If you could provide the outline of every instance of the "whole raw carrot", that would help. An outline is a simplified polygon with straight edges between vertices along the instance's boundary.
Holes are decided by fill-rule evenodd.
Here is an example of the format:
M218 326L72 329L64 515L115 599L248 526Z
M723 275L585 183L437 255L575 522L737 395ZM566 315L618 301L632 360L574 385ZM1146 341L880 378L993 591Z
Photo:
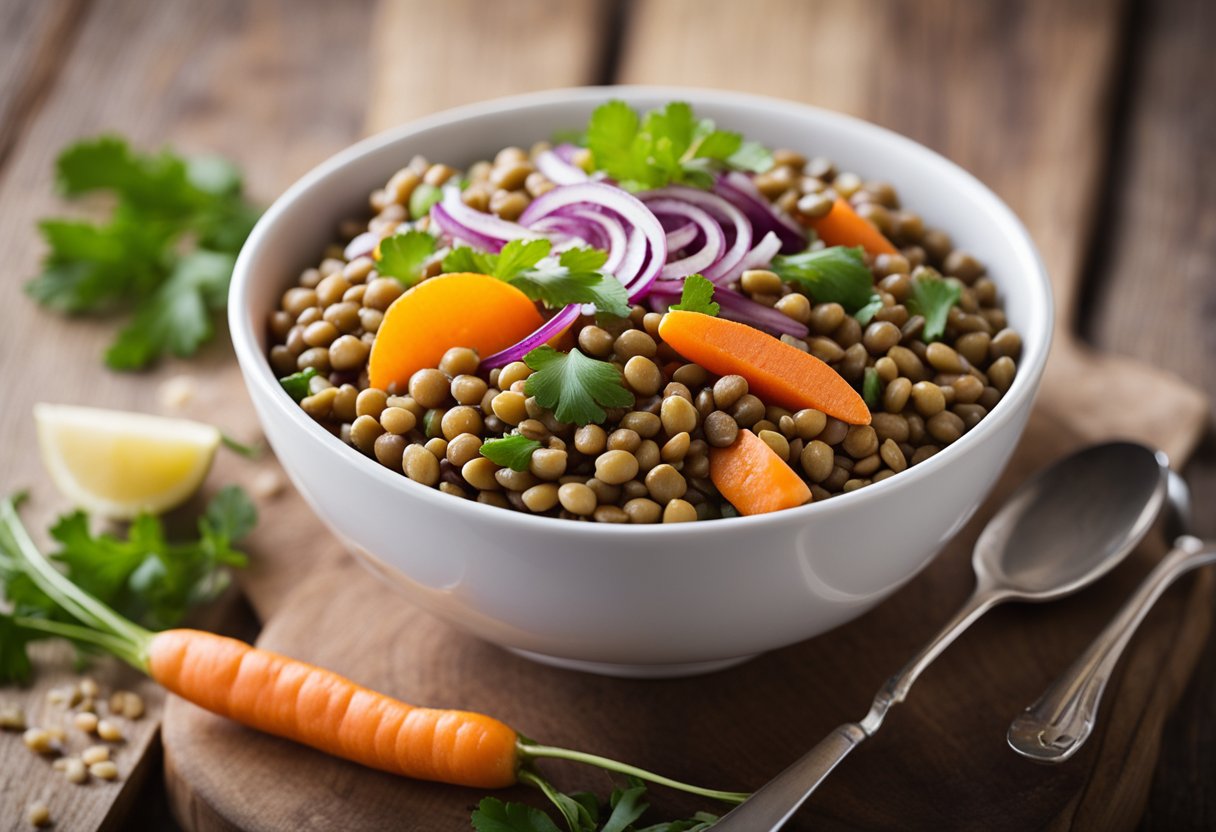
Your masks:
M364 765L408 777L483 788L498 788L515 784L518 763L516 731L496 719L472 712L414 707L361 686L330 671L231 639L202 631L181 629L159 632L150 641L147 668L152 678L165 688L207 710L263 732L273 734Z

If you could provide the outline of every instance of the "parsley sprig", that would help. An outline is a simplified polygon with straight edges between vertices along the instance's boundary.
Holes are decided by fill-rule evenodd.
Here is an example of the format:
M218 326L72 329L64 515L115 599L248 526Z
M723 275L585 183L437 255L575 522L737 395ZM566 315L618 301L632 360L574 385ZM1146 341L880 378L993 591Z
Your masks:
M525 772L525 779L540 788L555 805L570 832L704 832L718 819L716 815L700 812L688 819L650 824L643 827L637 824L651 807L645 799L646 788L642 781L630 777L627 787L614 789L606 802L589 792L563 793L530 772ZM527 804L515 802L504 802L497 798L484 798L470 818L475 832L561 832L559 826L543 811Z
M109 135L72 144L59 155L56 165L57 187L69 198L100 191L111 192L116 200L107 220L99 223L64 218L44 219L38 226L48 248L41 273L26 284L27 293L44 306L72 315L131 312L134 316L105 354L106 364L117 370L141 369L167 353L186 358L214 336L213 316L226 304L227 289L236 255L259 214L243 197L241 175L231 163L217 158L185 158L168 151L144 154L132 150L123 139Z
M585 134L586 145L591 152L595 168L604 172L629 191L650 190L674 183L706 188L713 186L713 172L728 169L762 172L772 167L772 157L768 150L755 142L745 142L740 134L716 129L712 120L696 118L690 105L684 102L671 102L663 108L650 111L642 117L622 100L612 100L598 107L591 116Z
M868 306L874 298L874 279L863 258L863 249L855 247L834 246L820 249L810 249L796 254L775 257L771 268L784 280L797 282L803 285L816 302L839 302L851 315Z
M686 277L682 287L680 302L669 307L673 310L697 312L711 316L717 316L720 310L720 305L712 301L715 285L698 273Z
M911 293L906 302L907 309L914 315L922 315L925 319L923 335L926 342L938 340L944 334L950 309L960 301L961 289L957 283L943 279L935 272L929 269L918 269L913 275L911 280L912 286Z
M468 247L456 247L444 257L443 272L473 272L491 275L507 282L524 292L531 299L545 304L548 308L557 309L570 304L593 303L599 313L619 317L627 317L630 310L627 292L615 277L602 271L608 253L594 248L572 248L551 257L551 242L545 239L509 241L498 254L477 251Z
M620 370L613 364L584 356L576 347L565 354L547 346L541 346L529 352L524 358L526 364L534 371L525 381L525 393L535 398L538 404L553 411L558 420L565 423L581 425L603 422L606 418L605 408L626 407L634 404L634 397L624 385Z
M436 238L425 232L414 230L409 230L384 239L379 245L380 258L377 264L377 270L381 276L395 278L408 288L421 280L422 272L435 254L437 243Z
M62 565L66 574L73 582L124 616L155 629L176 626L193 605L214 599L229 585L228 567L243 567L248 559L234 545L248 534L257 522L257 511L242 489L231 485L216 493L197 522L197 536L187 540L170 540L161 519L144 513L134 520L123 537L109 533L92 533L87 515L80 511L62 515L49 531L61 548L51 557ZM21 627L16 617L61 619L56 602L42 592L21 568L12 528L0 522L0 596L9 612L0 614L0 683L28 680L31 670L25 647L46 634Z
M499 439L488 439L481 445L480 454L501 467L506 467L518 472L529 471L532 454L541 447L541 442L531 439L521 434L512 434Z

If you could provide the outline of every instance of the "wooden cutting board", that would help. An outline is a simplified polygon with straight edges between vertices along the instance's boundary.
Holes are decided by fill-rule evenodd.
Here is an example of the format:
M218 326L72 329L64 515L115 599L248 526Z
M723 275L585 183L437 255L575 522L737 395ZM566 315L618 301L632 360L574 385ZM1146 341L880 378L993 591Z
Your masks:
M1164 446L1180 465L1193 447L1204 418L1204 398L1169 375L1080 348L1070 330L1103 167L1100 153L1120 20L1111 3L1031 3L1000 23L1002 49L952 53L946 45L981 41L998 21L974 4L934 0L915 14L870 15L853 4L757 2L748 19L788 23L756 30L726 25L693 0L633 3L616 77L621 80L748 88L851 111L901 128L961 161L1008 198L1038 240L1055 282L1062 324L1040 401L1015 460L978 516L925 572L870 614L832 633L710 677L658 682L611 680L536 666L466 636L416 610L337 552L293 493L278 498L253 544L258 566L244 584L266 625L259 644L327 666L408 701L488 711L537 738L618 757L693 781L729 788L758 787L838 723L861 717L877 687L939 627L970 590L968 551L985 518L1026 474L1088 440L1129 435ZM1094 588L1065 603L996 610L932 667L876 738L846 762L809 804L800 824L813 829L1130 828L1142 812L1162 727L1210 629L1216 580L1205 574L1171 591L1150 615L1110 687L1097 734L1080 757L1057 769L1023 763L1004 746L1005 726L1093 637L1162 551L1156 539ZM482 792L402 781L238 728L171 698L163 725L167 780L177 814L190 829L462 829ZM534 52L560 60L532 63L502 50L529 15L508 13L492 27L499 32L461 73L480 83L459 85L445 72L418 74L418 65L446 66L443 48L417 44L405 60L397 46L412 28L453 26L492 7L401 3L382 6L369 129L462 101L531 87L592 80L602 40L586 4L527 4L530 13L545 13ZM952 125L925 122L909 112L930 112L942 89L898 67L927 55L951 75ZM547 768L563 788L609 788L604 776L557 765ZM672 815L707 806L658 790L652 794L659 814ZM1009 77L1018 77L1019 107L992 108L987 97ZM814 29L849 49L803 49L801 38ZM749 55L747 72L720 55ZM1017 62L1019 53L1037 56L1032 65ZM538 801L520 790L502 796Z

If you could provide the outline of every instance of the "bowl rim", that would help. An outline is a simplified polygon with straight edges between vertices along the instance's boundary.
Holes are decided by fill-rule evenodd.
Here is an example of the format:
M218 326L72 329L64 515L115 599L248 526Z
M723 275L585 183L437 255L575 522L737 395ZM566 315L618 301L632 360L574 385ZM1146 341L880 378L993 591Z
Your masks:
M332 155L298 179L272 203L257 222L237 257L229 290L228 323L233 345L246 385L256 385L279 414L319 446L318 452L332 454L408 498L443 501L434 505L441 510L470 511L472 518L519 524L540 531L635 536L690 534L699 535L780 523L802 524L827 511L840 511L909 487L932 476L1012 419L1022 407L1030 407L1049 354L1053 334L1054 302L1049 278L1039 252L1024 225L1004 201L968 171L941 154L897 132L853 116L791 100L757 94L687 86L647 85L613 85L558 88L495 98L446 109L376 133ZM1032 315L1044 318L1037 341L1029 344L1038 360L1031 366L1020 365L1012 385L994 409L971 430L927 460L885 480L833 498L764 514L676 524L624 524L577 522L496 507L468 499L457 499L391 471L371 458L352 450L310 417L284 392L262 350L245 300L254 281L252 263L274 227L297 199L327 178L365 156L409 139L419 132L465 120L496 115L523 107L592 103L613 98L656 98L746 107L758 107L815 118L839 128L869 132L918 156L951 175L951 189L968 193L1032 262L1028 293Z

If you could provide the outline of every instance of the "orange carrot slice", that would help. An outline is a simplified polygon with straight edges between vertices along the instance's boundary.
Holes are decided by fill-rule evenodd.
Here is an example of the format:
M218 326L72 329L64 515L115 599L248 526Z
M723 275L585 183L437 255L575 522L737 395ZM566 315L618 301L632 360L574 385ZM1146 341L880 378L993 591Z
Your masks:
M422 368L436 367L445 352L455 346L472 348L484 357L511 346L538 328L544 322L534 303L520 290L501 280L481 274L455 273L423 281L396 299L388 309L377 333L369 358L369 381L374 388L386 389L395 383L397 390L404 390L414 372Z
M747 325L694 312L684 311L668 311L659 324L660 337L685 358L719 375L738 374L748 381L750 390L770 404L775 404L794 410L814 408L850 424L870 424L871 414L861 395L832 368L817 358Z
M829 212L821 218L810 220L810 225L823 242L828 246L861 246L871 255L899 253L898 249L870 222L859 215L845 199L838 197Z
M710 477L718 491L743 515L761 514L799 506L811 500L811 493L807 484L762 440L749 430L743 429L729 447L709 449Z

